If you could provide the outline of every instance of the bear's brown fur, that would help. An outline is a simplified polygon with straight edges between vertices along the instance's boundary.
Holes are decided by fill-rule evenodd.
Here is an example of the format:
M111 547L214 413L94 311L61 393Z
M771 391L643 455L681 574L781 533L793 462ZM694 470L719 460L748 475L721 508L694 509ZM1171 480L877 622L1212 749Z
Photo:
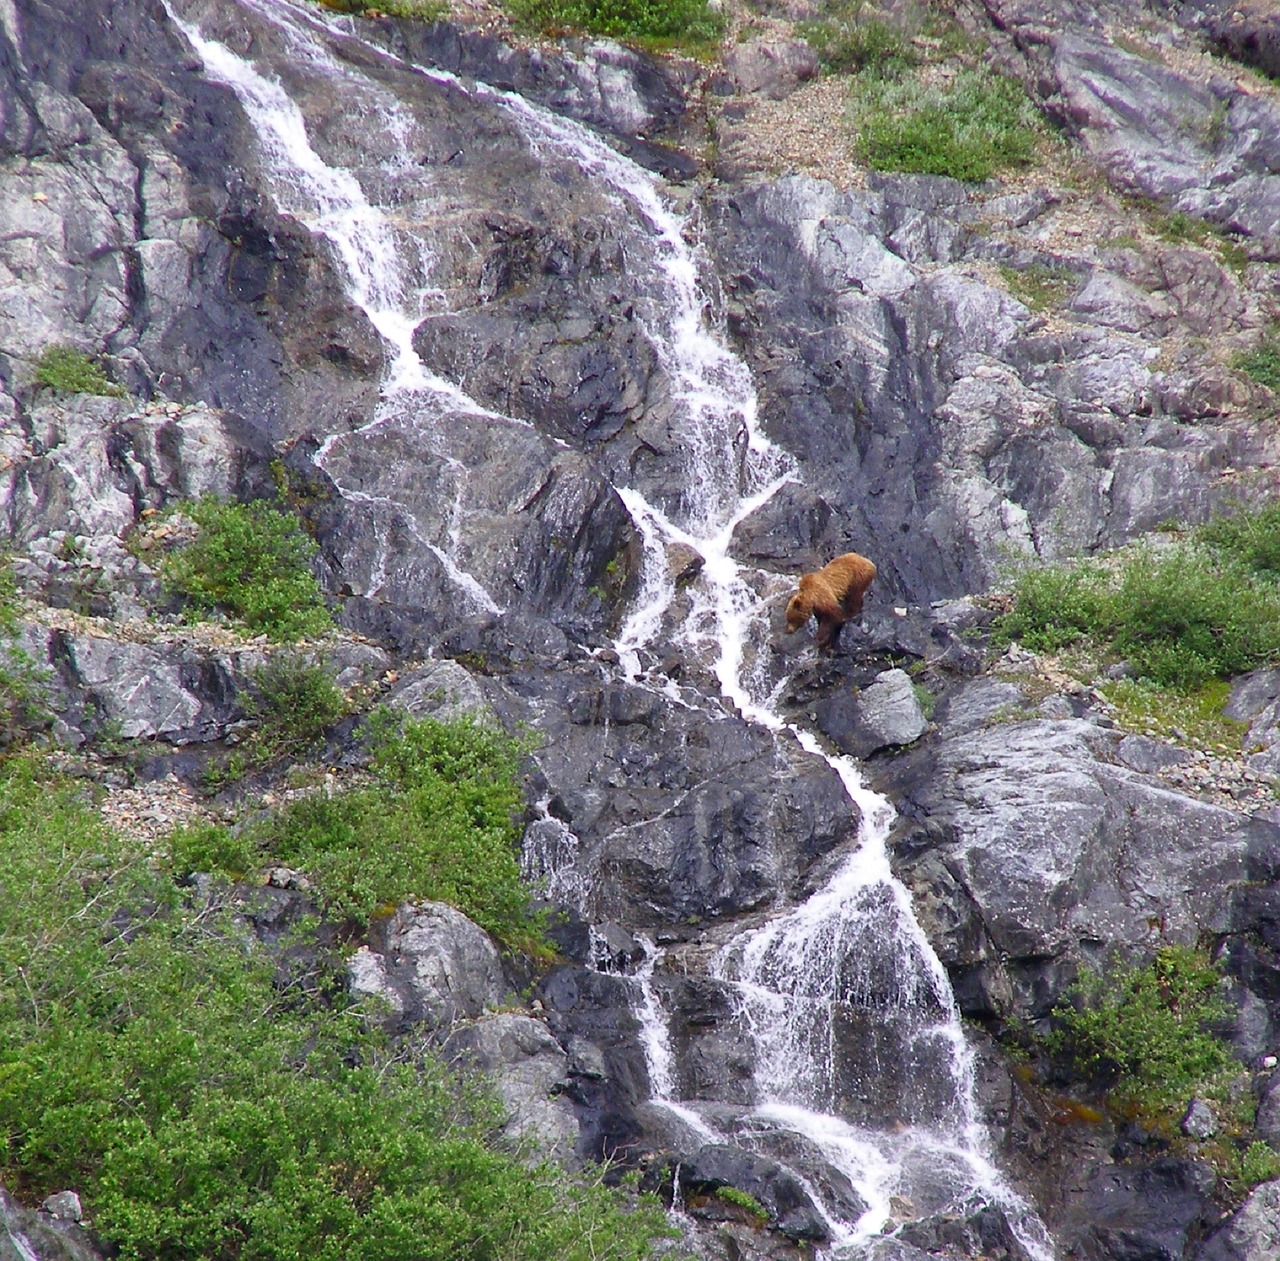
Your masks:
M814 615L818 621L816 644L823 649L834 648L841 628L845 622L858 617L862 610L864 594L878 572L874 563L862 555L851 552L837 557L817 572L803 574L799 580L799 590L791 598L786 609L786 631L791 634L798 630Z

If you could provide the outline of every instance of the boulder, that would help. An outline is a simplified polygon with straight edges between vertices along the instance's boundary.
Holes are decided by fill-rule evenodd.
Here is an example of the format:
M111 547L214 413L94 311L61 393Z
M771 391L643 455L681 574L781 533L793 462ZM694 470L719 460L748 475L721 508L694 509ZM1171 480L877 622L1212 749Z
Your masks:
M871 684L856 693L839 693L833 699L821 701L813 708L818 726L844 752L862 759L887 748L910 744L925 733L929 725L909 676L900 668L880 673Z
M1255 1261L1280 1255L1280 1181L1271 1181L1255 1187L1243 1204L1223 1227L1215 1231L1196 1254L1196 1261Z
M526 1015L511 1013L482 1019L455 1031L444 1044L444 1053L456 1062L481 1070L495 1087L507 1114L500 1130L506 1142L535 1161L550 1158L563 1162L571 1159L579 1131L573 1107L563 1093L570 1085L570 1060L545 1024Z
M349 986L356 996L375 996L387 1005L393 1027L420 1022L435 1030L446 1030L459 1021L472 1019L505 1001L510 991L497 948L487 934L459 911L442 903L407 904L385 919L376 920L370 931L371 947L356 952L348 968Z

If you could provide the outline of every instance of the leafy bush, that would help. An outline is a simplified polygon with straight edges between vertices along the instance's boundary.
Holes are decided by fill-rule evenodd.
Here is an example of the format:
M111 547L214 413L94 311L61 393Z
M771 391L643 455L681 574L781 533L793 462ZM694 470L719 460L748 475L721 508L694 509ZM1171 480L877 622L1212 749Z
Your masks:
M985 71L965 69L949 81L928 82L918 74L861 83L855 91L853 113L859 132L857 146L860 157L876 169L948 176L968 182L987 180L998 168L1030 162L1038 140L1039 118L1029 98L1016 81Z
M323 665L288 655L277 655L265 666L252 671L250 677L254 691L245 705L249 714L260 724L247 743L249 752L256 763L262 764L300 753L345 716L349 708L347 700Z
M723 29L723 18L708 7L707 0L505 0L504 6L512 18L522 26L551 34L574 30L626 40L663 44L701 44L719 39Z
M813 49L826 70L839 73L854 73L887 78L894 77L917 63L919 58L901 28L879 17L868 15L863 4L828 6L828 14L816 20L799 24L798 31Z
M1021 568L1015 577L1013 608L998 620L995 637L1001 642L1019 641L1034 651L1055 652L1087 636L1105 633L1113 624L1113 600L1111 575L1100 566L1084 562Z
M1182 1107L1193 1094L1208 1092L1218 1078L1237 1069L1226 1042L1213 1029L1227 1021L1230 1011L1220 992L1221 973L1202 955L1184 947L1168 947L1157 952L1151 963L1141 967L1117 967L1105 976L1086 969L1068 995L1072 1001L1053 1010L1058 1027L1048 1038L1049 1048L1067 1056L1079 1072L1110 1089L1112 1095L1149 1111Z
M448 1075L434 1054L414 1047L394 1056L348 1005L322 968L282 991L273 962L226 907L186 904L180 891L109 830L74 790L43 780L30 763L10 758L0 773L0 1178L29 1201L70 1185L79 1189L98 1234L126 1260L343 1261L443 1260L638 1261L667 1230L661 1211L550 1165L528 1168L485 1144L497 1112L488 1098Z
M295 517L262 501L239 503L206 498L184 506L182 511L201 528L195 541L169 554L161 563L159 573L165 587L186 597L193 607L202 613L225 608L251 632L264 633L274 640L290 640L321 634L333 625L309 563L316 550L313 542L303 533Z
M1023 570L1014 580L1014 608L996 624L998 641L1019 640L1037 651L1054 651L1086 638L1127 658L1141 676L1160 684L1190 691L1215 678L1227 678L1270 661L1280 654L1280 588L1262 579L1230 555L1189 542L1164 550L1141 547L1117 555L1109 566L1086 562Z
M50 725L52 716L45 701L41 684L46 674L18 642L17 586L13 571L6 559L0 557L0 748L6 748L22 742Z
M542 919L530 909L530 892L521 879L517 847L523 798L519 774L523 746L500 731L467 720L445 723L427 719L396 724L384 711L372 725L371 746L377 785L330 796L310 796L296 801L251 832L261 863L278 862L307 871L331 911L365 924L378 909L412 899L443 901L454 906L508 945L537 954L545 952ZM233 862L244 871L244 854L232 846Z
M121 387L110 382L99 365L84 353L68 346L56 345L45 348L36 364L36 384L64 393L75 393L124 398L125 392Z
M1231 516L1219 517L1201 528L1197 534L1201 541L1235 559L1257 574L1273 580L1280 580L1280 502L1275 502L1257 510L1242 510Z

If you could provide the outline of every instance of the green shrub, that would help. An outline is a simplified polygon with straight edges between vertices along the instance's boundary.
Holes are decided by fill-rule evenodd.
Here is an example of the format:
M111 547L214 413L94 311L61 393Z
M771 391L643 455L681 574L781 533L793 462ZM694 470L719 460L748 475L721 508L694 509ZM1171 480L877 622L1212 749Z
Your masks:
M736 1187L727 1185L717 1188L716 1193L717 1198L742 1209L756 1217L766 1221L770 1218L768 1211L754 1196Z
M1213 678L1228 678L1273 660L1280 652L1280 590L1232 557L1192 542L1159 550L1141 546L1117 555L1109 567L1087 562L1024 570L1014 578L1014 608L996 623L996 642L1019 640L1036 651L1056 651L1083 639L1128 659L1142 678L1182 690L1195 690Z
M262 501L239 503L206 498L184 506L182 511L200 527L195 541L169 554L160 564L159 575L164 587L184 596L199 613L225 608L252 633L264 633L274 640L292 640L325 632L333 625L319 586L309 567L316 546L302 531L295 517Z
M1280 580L1280 500L1257 510L1242 510L1230 516L1219 517L1198 530L1198 538L1208 545L1236 559L1249 569L1269 579Z
M1280 392L1280 335L1272 333L1253 349L1238 355L1232 360L1232 366L1271 390Z
M650 44L704 44L718 39L723 31L723 18L709 8L706 0L505 0L505 10L521 26L551 34L572 30Z
M10 758L0 773L0 1179L29 1202L67 1186L78 1188L98 1235L126 1261L294 1261L298 1258L375 1261L536 1261L640 1261L667 1230L661 1209L550 1165L529 1168L486 1144L498 1111L488 1097L448 1074L434 1053L417 1046L395 1056L342 997L341 984L323 965L282 990L275 963L225 907L186 904L181 892L103 825L79 793L41 778L31 764Z
M248 715L258 720L258 728L246 743L246 751L258 765L299 754L344 717L349 709L347 699L322 665L289 655L276 655L267 665L252 671L250 677L253 691L246 701Z
M1014 607L997 622L996 637L999 642L1019 641L1034 651L1055 652L1087 636L1105 633L1113 624L1111 577L1103 567L1085 562L1071 564L1022 567L1014 577Z
M36 364L36 384L64 393L75 393L124 398L125 392L121 387L110 382L99 365L84 353L68 346L56 345L45 348Z
M798 31L814 50L825 69L838 73L856 73L891 79L917 63L919 58L901 28L879 17L867 15L863 4L828 6L828 14L816 20L798 24Z
M1069 1002L1054 1009L1057 1027L1047 1040L1050 1049L1067 1057L1079 1073L1107 1088L1116 1100L1151 1113L1183 1108L1193 1094L1211 1093L1224 1075L1233 1075L1239 1069L1226 1042L1213 1028L1226 1022L1231 1012L1220 992L1221 974L1202 954L1180 946L1159 950L1149 965L1115 967L1106 976L1086 969L1068 994Z
M17 584L11 566L5 558L0 558L0 749L22 743L34 735L47 729L52 720L42 685L49 672L40 667L17 641L19 629Z
M445 723L427 719L396 724L384 714L373 725L371 744L377 785L330 796L313 795L292 803L254 833L263 858L305 870L332 912L365 923L378 909L412 899L442 901L454 906L508 945L537 954L545 952L542 919L530 910L530 892L521 879L517 849L523 796L519 774L523 745L497 730L467 720Z
M386 15L429 23L437 21L447 16L449 12L449 6L446 0L318 0L322 7L341 13L364 15Z
M1027 95L1016 81L983 70L961 70L950 82L927 82L919 73L860 83L853 94L853 117L859 132L857 143L858 155L876 169L948 176L968 182L984 181L1000 168L1028 163L1035 153L1039 132L1039 118Z

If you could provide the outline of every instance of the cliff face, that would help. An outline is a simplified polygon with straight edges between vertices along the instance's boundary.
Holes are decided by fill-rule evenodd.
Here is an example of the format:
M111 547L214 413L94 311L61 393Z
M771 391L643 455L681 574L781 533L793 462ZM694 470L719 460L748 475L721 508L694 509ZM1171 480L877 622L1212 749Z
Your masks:
M1206 779L1187 750L1120 729L1101 696L1014 654L989 670L972 637L991 616L967 598L991 590L1011 552L1052 558L1106 548L1275 494L1274 395L1230 364L1270 328L1280 295L1280 90L1220 53L1274 70L1277 22L1269 6L984 4L959 15L1063 132L1042 163L1002 182L862 172L833 184L813 162L779 172L764 120L826 100L829 88L758 70L794 63L747 40L722 71L593 43L534 49L467 25L345 20L281 0L115 4L19 0L0 15L0 508L26 605L20 640L45 665L55 738L86 751L123 826L155 826L210 809L194 793L205 759L243 726L245 681L269 648L174 623L135 533L152 511L198 495L261 497L287 481L320 547L318 566L345 629L324 651L344 685L392 686L406 706L476 708L535 731L525 865L571 915L533 1008L454 1033L561 1154L625 1156L710 1217L705 1189L735 1185L765 1205L776 1231L700 1221L694 1243L705 1257L790 1256L833 1244L880 1259L1048 1255L1038 1214L1063 1257L1261 1260L1278 1228L1272 1183L1223 1226L1213 1173L1191 1153L1074 1119L1012 1073L983 1031L1044 1019L1084 961L1211 941L1231 975L1237 1053L1254 1066L1280 1048L1279 848L1266 755L1226 759ZM504 998L482 945L455 949L457 985L479 987L458 1009L414 987L408 940L451 939L444 914L368 944L351 968L354 989L382 993L407 1023L465 1020ZM796 573L854 548L880 567L862 626L830 660L780 635L778 608ZM129 397L69 396L36 386L36 362L53 343L100 354ZM1274 744L1276 681L1266 673L1236 687L1249 750ZM92 759L105 730L150 749L137 783ZM778 1120L788 1105L843 1126L833 1144ZM833 750L855 755L893 806L855 785ZM1264 1071L1257 1137L1280 1142ZM1051 302L1016 293L1024 274L1053 276ZM902 666L921 670L936 703L930 722Z

